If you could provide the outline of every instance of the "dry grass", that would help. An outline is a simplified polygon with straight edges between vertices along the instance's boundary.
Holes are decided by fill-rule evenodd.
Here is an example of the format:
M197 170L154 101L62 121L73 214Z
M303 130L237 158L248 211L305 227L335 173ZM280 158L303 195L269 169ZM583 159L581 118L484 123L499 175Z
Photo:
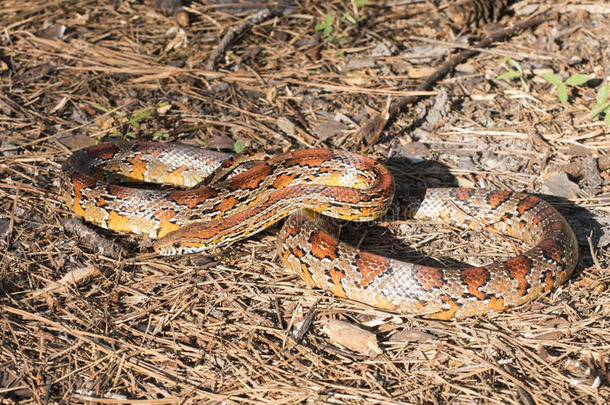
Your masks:
M0 397L3 403L296 403L540 403L607 403L610 396L610 307L609 280L610 211L609 128L587 116L597 88L579 86L568 105L559 105L551 87L539 78L542 71L585 73L603 80L610 66L610 11L604 1L573 1L558 8L559 16L471 58L437 86L433 94L390 121L373 146L354 136L364 119L383 110L387 99L407 95L455 50L455 44L484 35L471 24L465 27L447 20L446 2L372 2L361 11L368 16L360 28L339 22L347 34L341 57L313 28L326 14L354 13L350 1L299 2L290 13L269 19L241 34L208 71L205 64L223 35L255 12L192 1L185 10L191 20L184 27L146 1L36 1L4 0L0 7L0 243ZM376 311L307 287L278 264L274 250L276 228L211 255L164 258L154 255L143 240L99 232L125 244L124 256L114 259L95 253L90 244L63 231L60 220L71 215L58 196L58 168L71 151L117 132L148 140L159 132L171 139L204 145L230 145L235 141L273 153L299 147L322 146L363 151L386 160L400 184L481 186L540 193L551 174L567 172L579 190L573 197L552 200L565 214L580 238L582 259L574 276L556 291L521 309L452 322L433 321ZM490 260L508 256L515 249L511 241L425 224L396 224L391 214L383 227L372 228L364 242L383 253L433 263L475 262L475 256ZM335 345L322 330L327 319L343 319L374 331L384 354L371 359ZM523 92L519 81L498 81L500 55L511 56L527 68L530 92ZM499 23L506 25L525 19L539 2L521 1ZM405 159L415 142L427 146L426 163L408 164ZM341 119L344 129L330 134L318 126L330 119ZM359 69L345 70L346 64L378 52ZM152 112L137 129L128 121L142 111ZM62 38L54 34L54 23L67 27ZM343 232L357 242L363 232ZM286 119L296 126L286 131Z

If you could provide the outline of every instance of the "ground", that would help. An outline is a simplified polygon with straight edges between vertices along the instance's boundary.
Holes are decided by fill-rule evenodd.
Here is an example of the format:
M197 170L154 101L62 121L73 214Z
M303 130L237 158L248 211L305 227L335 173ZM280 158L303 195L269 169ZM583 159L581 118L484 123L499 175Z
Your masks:
M0 398L3 403L321 403L606 403L610 397L610 302L608 266L610 262L610 130L603 113L591 116L610 76L610 6L604 0L544 1L465 1L461 8L449 1L286 1L266 15L264 3L190 2L113 0L35 1L4 0L0 6L0 279ZM284 269L275 254L276 227L227 248L202 254L165 258L154 254L148 240L67 222L73 215L58 193L61 163L80 147L121 139L179 142L232 150L252 148L272 154L304 147L329 147L361 152L385 162L402 188L413 185L482 187L534 193L553 203L572 225L580 243L580 260L572 277L555 291L517 309L453 321L438 321L379 311L310 287ZM480 264L509 257L523 247L509 239L447 227L401 220L391 212L375 226L344 229L348 240L390 256L437 265ZM363 330L369 351L356 352L331 331L338 319ZM415 94L379 131L359 131L369 119L387 111L388 104ZM452 57L470 49L475 51L425 90L424 81ZM488 44L479 43L502 29L540 17L521 31ZM562 83L587 74L586 82L567 87L567 101L560 101ZM122 251L117 257L99 251L102 241L114 242ZM556 84L544 78L554 72ZM349 332L353 341L363 333Z

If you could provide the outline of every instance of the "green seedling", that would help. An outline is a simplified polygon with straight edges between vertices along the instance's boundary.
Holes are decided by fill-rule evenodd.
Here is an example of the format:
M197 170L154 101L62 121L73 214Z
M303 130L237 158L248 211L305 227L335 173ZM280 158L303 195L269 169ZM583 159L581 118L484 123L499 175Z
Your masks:
M589 76L582 74L575 74L566 79L564 83L558 75L551 73L544 73L542 76L545 80L552 84L556 86L557 97L561 103L568 103L568 97L567 86L577 86L581 85L585 83L589 80Z
M136 131L140 126L142 121L150 115L150 111L145 110L135 114L128 113L126 116L129 125L129 129L131 129L124 133L117 130L111 133L115 136L120 136L123 140L127 140L128 138L135 139L136 137Z
M332 41L333 39L332 33L333 29L333 22L334 18L331 14L327 13L326 15L325 13L325 19L323 23L319 23L314 26L317 31L322 30L323 36L325 37L325 41Z
M153 134L153 139L156 140L166 139L170 137L169 133L163 132L158 132L158 131Z
M367 17L365 15L360 13L359 8L369 3L368 0L352 0L353 10L354 8L353 14L346 12L345 11L339 20L335 20L332 14L326 13L324 16L324 21L315 25L315 29L322 32L325 42L329 44L335 44L338 48L337 53L340 57L344 55L342 48L345 44L347 42L348 32L351 26L349 25L346 26L346 21L352 25L356 25Z
M243 152L244 148L244 147L243 143L239 140L237 140L234 145L234 149L235 153L239 154L239 153Z
M607 127L610 127L610 102L608 98L610 91L610 84L604 83L598 91L596 99L596 104L592 107L591 114L592 119L597 119L603 112L604 116L604 122Z
M140 122L150 115L150 111L144 110L134 115L130 113L126 115L129 122L129 124L134 128L139 128L140 124Z
M508 70L508 71L501 74L496 78L499 80L506 80L508 81L518 77L521 82L524 92L529 92L529 86L525 79L525 74L520 64L509 57L505 57L501 59L500 64L504 65Z

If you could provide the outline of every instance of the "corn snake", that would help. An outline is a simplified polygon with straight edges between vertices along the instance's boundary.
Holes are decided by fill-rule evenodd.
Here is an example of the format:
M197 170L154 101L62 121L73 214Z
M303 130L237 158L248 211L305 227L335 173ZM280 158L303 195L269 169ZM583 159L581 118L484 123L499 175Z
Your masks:
M359 250L336 239L313 222L313 211L345 220L368 221L380 218L392 203L395 187L392 175L382 164L360 154L324 149L313 149L289 152L265 159L247 153L237 156L181 144L137 143L102 144L77 151L62 166L61 189L67 204L77 215L98 226L116 231L137 233L155 239L154 249L162 255L189 253L223 246L252 235L288 216L278 238L278 253L285 266L303 278L308 284L330 290L337 296L356 300L379 308L444 319L474 315L522 304L550 290L568 278L578 261L578 248L575 236L565 220L550 204L532 195L503 191L457 188L428 189L401 197L406 216L417 219L440 221L463 227L492 230L523 239L534 247L504 262L462 270L437 268L403 262ZM170 184L172 189L149 189L120 184L133 182Z

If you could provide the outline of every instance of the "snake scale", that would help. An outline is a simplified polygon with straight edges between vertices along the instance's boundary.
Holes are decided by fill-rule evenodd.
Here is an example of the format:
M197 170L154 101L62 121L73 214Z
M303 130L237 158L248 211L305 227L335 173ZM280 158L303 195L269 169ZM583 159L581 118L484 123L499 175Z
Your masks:
M311 285L330 290L337 296L356 300L379 308L443 319L470 316L522 304L550 290L567 279L575 267L578 257L577 241L568 223L550 204L532 195L511 192L461 188L432 188L402 196L405 217L448 223L461 227L490 230L522 239L533 247L507 260L482 267L459 269L444 269L403 262L360 250L338 240L316 224L313 212L351 221L372 221L382 216L393 201L395 186L391 173L381 164L370 158L351 152L323 149L293 151L262 159L251 153L233 155L182 144L146 142L100 144L77 151L62 166L61 189L67 204L77 215L98 226L116 231L136 233L155 239L154 249L162 255L190 253L226 245L254 234L288 216L276 242L278 253L285 266ZM142 188L133 182L166 184L171 188Z

